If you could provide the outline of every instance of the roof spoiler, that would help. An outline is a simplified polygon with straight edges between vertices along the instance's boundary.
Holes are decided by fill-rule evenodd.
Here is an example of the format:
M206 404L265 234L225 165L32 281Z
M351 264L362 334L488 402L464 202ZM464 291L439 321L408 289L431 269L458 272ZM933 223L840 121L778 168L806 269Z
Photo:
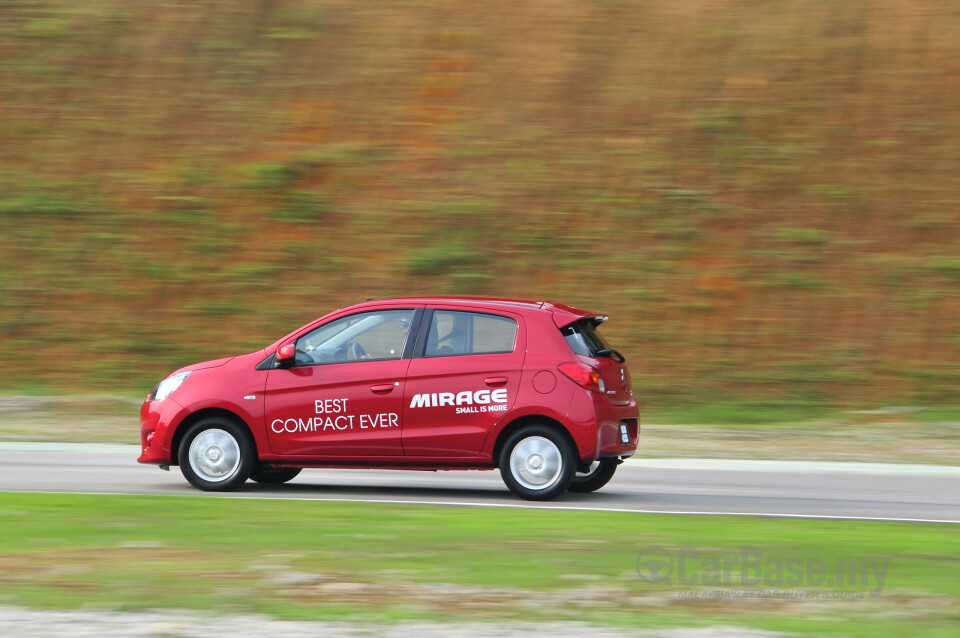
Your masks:
M574 314L553 312L554 321L558 328L563 328L577 322L584 321L591 323L596 328L610 318L605 315L578 315Z

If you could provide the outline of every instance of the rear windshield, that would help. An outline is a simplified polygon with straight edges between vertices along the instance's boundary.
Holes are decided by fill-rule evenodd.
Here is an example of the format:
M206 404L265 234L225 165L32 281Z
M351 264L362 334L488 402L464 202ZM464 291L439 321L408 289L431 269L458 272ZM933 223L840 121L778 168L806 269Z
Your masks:
M561 328L561 332L574 353L585 356L595 356L602 351L611 347L598 331L593 322L589 320L582 320Z

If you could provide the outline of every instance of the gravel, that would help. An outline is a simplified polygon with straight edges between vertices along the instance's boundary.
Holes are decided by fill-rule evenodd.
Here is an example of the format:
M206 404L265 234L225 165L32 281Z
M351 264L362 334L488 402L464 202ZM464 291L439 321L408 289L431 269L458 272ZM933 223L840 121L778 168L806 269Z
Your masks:
M224 615L200 612L163 610L134 612L89 611L39 611L10 607L0 607L0 635L21 638L208 638L212 635L234 638L302 638L320 636L327 638L405 638L412 635L421 638L527 638L532 635L544 635L553 638L728 638L773 638L784 634L733 626L721 626L698 628L671 628L644 630L628 630L593 626L579 623L481 623L400 622L394 623L299 621L280 621L257 615Z

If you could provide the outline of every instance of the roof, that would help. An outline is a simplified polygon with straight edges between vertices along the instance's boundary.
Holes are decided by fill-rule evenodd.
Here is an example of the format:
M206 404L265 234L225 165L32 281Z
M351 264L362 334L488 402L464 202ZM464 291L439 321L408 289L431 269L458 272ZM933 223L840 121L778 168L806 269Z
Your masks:
M561 328L583 318L596 318L601 322L607 317L572 306L550 302L509 298L478 296L411 296L409 297L388 297L368 300L348 307L352 309L367 306L388 305L399 303L415 303L428 305L439 303L475 307L479 306L521 309L528 311L549 311L556 326ZM292 332L263 350L265 354L269 354L287 340L307 327L311 328L330 315L328 314ZM348 308L340 308L336 312L338 313Z
M372 303L382 301L413 301L427 303L433 303L437 302L448 303L490 304L499 305L523 306L531 308L541 308L545 302L535 300L486 296L454 295L437 295L435 296L420 296L392 297L372 299L364 303Z
M460 304L475 306L510 306L526 308L533 310L540 309L551 312L557 326L562 327L580 319L588 317L600 317L601 315L573 306L545 301L501 297L440 295L434 296L389 297L369 300L356 305L360 306L368 304L389 303L397 301L422 303L429 304L433 303Z

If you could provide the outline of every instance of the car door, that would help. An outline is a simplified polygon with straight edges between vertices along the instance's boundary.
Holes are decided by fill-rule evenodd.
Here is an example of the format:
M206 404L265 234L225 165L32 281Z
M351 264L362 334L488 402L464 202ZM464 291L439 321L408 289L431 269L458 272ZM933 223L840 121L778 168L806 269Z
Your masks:
M296 359L291 366L274 368L268 372L265 391L265 416L271 448L278 454L295 457L353 457L396 456L402 454L401 437L404 383L417 326L422 312L420 308L384 308L338 317L295 339Z
M508 312L501 313L468 311L461 308L438 307L427 310L422 322L417 348L408 369L404 397L402 438L405 456L467 457L479 454L485 438L494 425L514 405L519 387L525 349L525 336L522 317Z

